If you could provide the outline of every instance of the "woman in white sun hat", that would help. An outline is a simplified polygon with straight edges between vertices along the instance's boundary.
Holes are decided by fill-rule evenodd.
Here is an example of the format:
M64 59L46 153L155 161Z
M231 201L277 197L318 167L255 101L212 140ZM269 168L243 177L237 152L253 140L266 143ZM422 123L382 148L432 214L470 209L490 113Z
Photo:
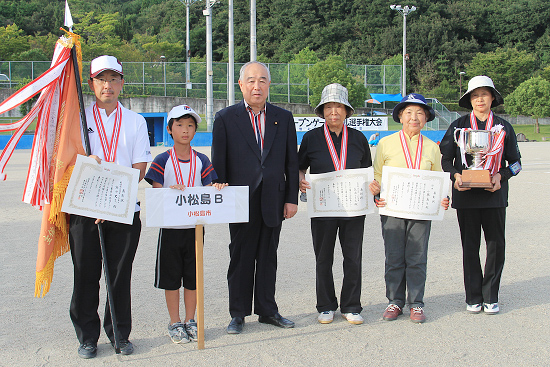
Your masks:
M338 234L344 259L343 268L344 276L340 298L340 310L344 318L352 324L363 324L363 319L360 313L362 309L360 299L361 294L362 256L362 249L365 215L354 217L335 217L311 218L312 239L316 260L316 287L318 319L320 323L327 324L333 321L334 313L338 308L338 301L336 297L332 270L336 237ZM298 154L300 174L300 191L304 193L311 185L304 179L308 167L311 174L325 173L339 170L371 167L372 163L369 145L367 139L360 131L346 126L344 120L355 112L348 100L348 90L343 86L334 82L323 89L320 102L315 109L316 115L325 119L323 126L308 131L303 137Z
M500 282L505 256L505 216L508 203L508 180L521 171L520 154L514 129L508 122L493 114L491 108L503 104L503 99L488 76L476 76L469 81L467 92L459 99L459 105L472 111L471 113L461 117L451 124L440 144L443 170L450 173L453 182L452 199L452 207L456 209L460 229L463 254L463 265L467 312L478 313L482 310L489 315L499 313L498 299ZM462 170L471 165L472 159L470 155L462 153L454 138L455 130L464 128L476 130L493 130L493 147L484 159L485 168L490 170L492 188L462 188ZM482 271L479 254L481 234L483 229L486 245L486 259L484 272Z

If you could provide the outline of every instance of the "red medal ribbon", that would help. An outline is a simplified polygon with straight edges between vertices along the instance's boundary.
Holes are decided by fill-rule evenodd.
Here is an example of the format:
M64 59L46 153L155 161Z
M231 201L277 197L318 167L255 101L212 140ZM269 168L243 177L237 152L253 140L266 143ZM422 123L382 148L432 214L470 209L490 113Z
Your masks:
M122 111L118 102L115 117L115 121L111 138L111 142L109 144L99 109L96 104L94 104L93 113L104 155L104 159L109 162L114 162L116 155L121 124L121 119Z
M348 136L346 124L343 124L340 158L338 158L335 147L331 138L329 130L327 125L325 122L324 127L324 133L326 142L334 165L336 171L346 169L347 151Z
M170 155L174 170L177 184L184 185L183 178L179 161L174 147L170 151ZM188 178L187 187L194 187L195 178L196 172L196 154L194 150L190 147L190 161L189 174Z
M470 115L470 120L471 128L474 130L478 130L477 121L476 117L473 111L472 111ZM491 130L493 126L493 113L494 112L490 111L487 121L487 122L485 130Z
M420 164L422 155L423 143L423 138L422 134L419 134L417 145L416 152L415 162L413 164L412 160L405 136L405 134L401 129L400 133L400 138L403 152L406 160L407 168L412 169L420 169Z

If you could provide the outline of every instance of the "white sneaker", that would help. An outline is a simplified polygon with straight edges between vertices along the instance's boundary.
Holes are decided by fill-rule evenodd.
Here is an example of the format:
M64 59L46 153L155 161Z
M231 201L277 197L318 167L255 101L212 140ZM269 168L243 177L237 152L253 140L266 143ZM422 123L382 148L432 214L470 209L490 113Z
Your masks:
M350 323L353 324L362 324L364 320L363 320L362 316L358 313L345 313L341 315Z
M467 312L476 314L479 313L482 309L482 305L479 303L475 304L468 304L466 310L467 308Z
M185 325L181 322L176 322L176 323L169 325L168 326L168 333L173 343L181 344L190 342L191 341L185 329Z
M334 311L323 311L325 312L321 312L318 317L318 322L322 324L328 324L332 322L334 317Z
M492 315L499 313L499 308L498 303L484 303L483 305L483 309L485 313L490 314L494 314Z
M190 340L195 342L198 341L198 333L197 324L195 320L191 319L185 323L184 326L186 332Z

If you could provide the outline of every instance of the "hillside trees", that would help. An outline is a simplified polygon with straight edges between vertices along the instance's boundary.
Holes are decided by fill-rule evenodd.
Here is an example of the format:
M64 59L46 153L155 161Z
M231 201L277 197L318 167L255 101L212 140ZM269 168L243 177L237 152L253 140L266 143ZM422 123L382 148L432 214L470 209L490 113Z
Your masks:
M416 0L413 5L418 9L407 17L407 48L410 58L407 64L408 89L430 93L446 94L450 87L458 91L459 71L468 71L468 78L479 73L475 68L477 56L515 49L524 58L532 56L531 65L521 64L522 74L508 75L497 86L506 95L524 80L532 76L534 71L550 64L550 0ZM295 55L307 47L322 60L332 54L341 56L347 64L365 64L378 65L402 52L402 16L389 8L387 0L257 0L257 37L258 59L272 63L286 63L292 61ZM82 32L85 60L110 51L124 61L158 61L161 55L166 56L168 61L185 61L185 4L178 0L69 0L77 32ZM61 33L58 28L63 24L64 1L36 0L0 0L0 27L16 25L22 32L0 47L7 51L1 58L5 60L40 59L51 58L54 43ZM249 60L249 1L235 1L234 5L235 61L241 63ZM214 61L228 61L227 1L218 1L213 8L213 49ZM191 57L205 57L205 18L202 12L205 6L204 0L190 4L190 23ZM506 71L507 64L503 63L502 72ZM438 89L445 80L443 88Z
M519 51L515 48L497 48L494 52L482 53L478 53L468 65L466 69L467 76L470 78L477 75L487 75L492 79L497 89L505 96L509 94L521 83L530 77L534 71L535 67L535 56L527 51Z

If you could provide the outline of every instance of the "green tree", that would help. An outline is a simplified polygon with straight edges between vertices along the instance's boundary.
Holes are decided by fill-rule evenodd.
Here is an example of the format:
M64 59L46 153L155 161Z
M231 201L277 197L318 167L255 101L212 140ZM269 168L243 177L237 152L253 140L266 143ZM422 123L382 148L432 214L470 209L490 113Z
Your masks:
M18 28L14 23L13 25L8 25L5 27L0 27L0 60L14 60L17 56L19 54L30 49L29 44L27 40L27 36L25 36L23 31Z
M340 56L330 55L323 61L319 62L309 69L307 74L310 80L310 89L312 93L310 100L310 106L315 107L320 101L323 88L327 85L333 83L339 83L348 89L349 97L349 102L354 106L363 106L366 95L366 90L363 84L354 79L350 71L346 68L346 64Z
M467 65L466 72L468 76L485 75L489 76L493 81L497 89L505 96L511 93L518 86L532 75L535 67L535 59L534 55L525 51L519 51L515 48L497 48L494 52L482 53L478 53L471 62Z
M307 46L295 55L294 56L290 62L290 63L295 64L314 64L318 62L319 58L316 52L312 50Z
M548 81L550 81L550 65L548 66L547 66L542 70L540 72L540 76L544 79Z
M530 116L535 120L535 133L539 133L540 131L538 119L541 118L550 116L550 81L547 80L539 76L528 79L519 85L514 92L509 95L505 100L505 110L513 116L523 115Z

